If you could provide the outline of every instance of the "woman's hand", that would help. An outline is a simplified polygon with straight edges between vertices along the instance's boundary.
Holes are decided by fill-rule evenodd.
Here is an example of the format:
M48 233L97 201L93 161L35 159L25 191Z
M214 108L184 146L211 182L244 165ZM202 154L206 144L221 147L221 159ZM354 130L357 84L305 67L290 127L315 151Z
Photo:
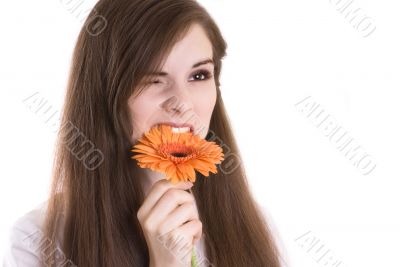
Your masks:
M170 266L179 267L188 267L191 263L191 259L192 249L195 243L201 238L202 232L202 223L200 222L194 196L184 190L191 188L193 184L189 182L181 182L174 185L167 180L163 179L154 183L144 201L138 211L137 216L143 230L149 250L150 262L150 267L157 267L161 266L166 267Z

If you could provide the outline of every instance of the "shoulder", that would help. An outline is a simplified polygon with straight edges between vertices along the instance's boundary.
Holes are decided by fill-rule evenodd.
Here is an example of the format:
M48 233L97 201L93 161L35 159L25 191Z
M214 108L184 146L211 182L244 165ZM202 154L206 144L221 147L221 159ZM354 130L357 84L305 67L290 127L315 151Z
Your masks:
M273 236L275 242L279 251L280 257L280 262L282 267L287 267L291 266L286 248L286 247L284 243L278 226L274 220L272 215L271 214L268 210L266 206L259 203L256 203L260 211L265 219L265 221L267 224L268 229Z
M27 213L15 220L12 226L9 230L8 241L5 252L3 265L4 267L19 266L25 267L32 266L39 266L40 260L40 253L39 249L43 234L43 226L45 215L47 208L47 201L41 203Z

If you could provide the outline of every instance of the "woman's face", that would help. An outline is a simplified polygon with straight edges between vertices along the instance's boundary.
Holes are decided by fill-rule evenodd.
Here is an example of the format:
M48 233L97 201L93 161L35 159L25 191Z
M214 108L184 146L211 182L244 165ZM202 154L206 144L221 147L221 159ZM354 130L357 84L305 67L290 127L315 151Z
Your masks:
M189 30L182 40L176 43L167 57L161 73L154 74L148 76L151 84L138 96L131 96L128 101L133 129L131 140L133 143L152 127L158 124L163 123L187 124L194 128L194 134L198 134L201 138L205 138L207 133L211 117L216 101L216 85L214 79L214 66L212 60L213 56L212 51L212 46L203 29L200 25L194 24Z

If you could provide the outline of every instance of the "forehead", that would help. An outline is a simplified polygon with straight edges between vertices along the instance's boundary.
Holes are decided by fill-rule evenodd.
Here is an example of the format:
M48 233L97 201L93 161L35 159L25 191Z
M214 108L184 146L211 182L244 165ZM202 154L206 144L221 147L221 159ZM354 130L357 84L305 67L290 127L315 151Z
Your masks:
M205 59L212 59L212 45L206 33L202 27L197 24L193 24L189 29L185 36L179 41L174 45L171 51L166 57L164 65L164 69L181 68L185 69L192 68L193 64Z

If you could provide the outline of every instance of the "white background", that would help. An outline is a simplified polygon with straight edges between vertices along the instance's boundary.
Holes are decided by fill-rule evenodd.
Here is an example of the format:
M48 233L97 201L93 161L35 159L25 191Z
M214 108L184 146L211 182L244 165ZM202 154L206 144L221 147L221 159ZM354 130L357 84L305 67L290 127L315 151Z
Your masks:
M322 266L327 258L317 261L322 251L328 252L344 266L374 267L379 266L400 266L398 252L400 248L399 180L399 124L400 18L398 1L351 1L252 1L200 0L218 23L228 44L228 54L224 61L221 82L221 89L243 157L249 181L257 201L268 210L285 246L290 266ZM0 69L1 158L0 183L1 218L0 223L0 251L5 250L9 228L16 219L47 198L55 137L54 127L43 117L31 110L23 100L37 92L46 99L54 112L61 111L72 51L86 11L95 2L87 0L76 12L70 11L66 1L9 1L2 3L0 11L1 42ZM367 176L326 136L323 128L296 104L308 97L337 125L347 132L377 166ZM358 14L367 19L356 29L346 12L358 9ZM368 23L377 28L367 38L362 30ZM319 241L317 247L323 245L318 255L311 248L312 237ZM336 9L349 2L348 11L342 13Z

